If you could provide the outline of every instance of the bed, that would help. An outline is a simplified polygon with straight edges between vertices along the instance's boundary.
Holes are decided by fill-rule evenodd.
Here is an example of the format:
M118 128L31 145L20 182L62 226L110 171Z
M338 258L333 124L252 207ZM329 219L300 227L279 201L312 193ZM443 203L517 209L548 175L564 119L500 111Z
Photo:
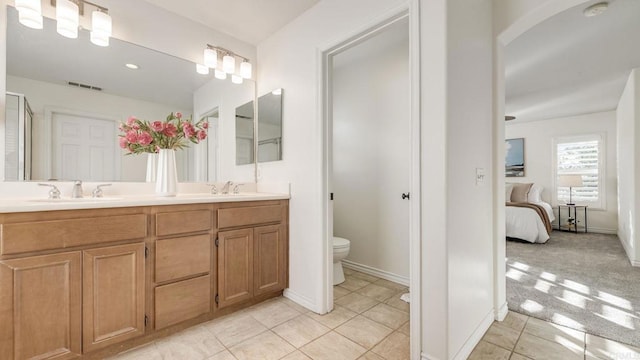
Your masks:
M541 200L542 187L534 184L507 184L505 196L507 201L505 211L506 237L518 239L533 243L544 243L549 239L549 235L551 231L551 224L555 218L551 205Z

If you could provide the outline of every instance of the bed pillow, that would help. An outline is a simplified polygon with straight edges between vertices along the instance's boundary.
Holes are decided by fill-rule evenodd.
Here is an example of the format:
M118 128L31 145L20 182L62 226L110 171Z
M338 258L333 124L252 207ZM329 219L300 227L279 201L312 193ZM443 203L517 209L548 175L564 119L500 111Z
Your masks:
M537 203L542 202L541 193L542 195L543 187L537 184L533 184L530 189L528 195L528 202L531 203Z
M528 194L533 184L531 183L513 183L513 188L511 196L511 202L524 203L528 202Z
M509 183L508 183L506 184L505 185L505 202L510 202L513 189L513 184Z

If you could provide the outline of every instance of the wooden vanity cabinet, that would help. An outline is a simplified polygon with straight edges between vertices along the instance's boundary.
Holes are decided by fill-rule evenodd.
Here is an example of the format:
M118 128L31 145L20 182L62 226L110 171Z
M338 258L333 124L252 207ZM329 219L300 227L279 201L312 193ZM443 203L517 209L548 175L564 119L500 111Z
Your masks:
M81 356L81 309L81 268L82 262L80 251L55 254L0 261L0 359L72 359Z
M287 260L288 248L287 236L288 220L288 201L266 201L261 203L254 203L248 206L235 205L218 209L218 223L219 229L217 243L217 262L218 281L216 302L219 309L235 304L250 300L261 295L281 291L287 286L288 264Z

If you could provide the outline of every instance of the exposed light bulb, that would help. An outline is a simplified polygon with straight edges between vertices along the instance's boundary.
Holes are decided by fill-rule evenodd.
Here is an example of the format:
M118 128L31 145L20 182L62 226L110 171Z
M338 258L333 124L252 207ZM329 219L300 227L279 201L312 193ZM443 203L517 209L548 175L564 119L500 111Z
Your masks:
M56 11L57 31L59 34L68 38L78 38L79 14L79 9L78 5L68 0L57 0L56 5Z
M243 77L238 75L233 74L232 73L231 78L232 83L237 84L242 84L243 82Z
M41 4L40 0L15 0L15 7L19 13L19 22L25 26L35 29L43 29L43 20L41 8Z
M207 48L204 49L204 54L203 59L204 65L210 68L217 68L218 58L217 50L213 49L207 47Z
M209 74L209 67L205 65L200 64L196 64L196 72L199 74L205 75Z
M112 34L112 20L110 16L106 13L101 11L92 11L92 30L90 36L90 41L96 45L105 47L109 45L109 40Z
M231 74L235 72L235 59L232 55L228 54L226 54L223 58L223 71L227 73Z
M252 64L247 61L243 61L240 65L240 73L243 78L250 79L252 75Z
M227 73L221 70L217 69L215 69L214 74L215 78L222 80L225 80L227 77Z

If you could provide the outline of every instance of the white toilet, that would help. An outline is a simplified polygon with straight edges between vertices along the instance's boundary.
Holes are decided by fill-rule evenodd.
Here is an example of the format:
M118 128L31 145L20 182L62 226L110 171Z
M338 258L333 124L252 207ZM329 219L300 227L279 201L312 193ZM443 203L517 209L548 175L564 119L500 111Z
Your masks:
M347 257L349 253L350 247L350 241L346 239L334 236L333 239L333 285L337 285L345 281L343 269L341 261Z

